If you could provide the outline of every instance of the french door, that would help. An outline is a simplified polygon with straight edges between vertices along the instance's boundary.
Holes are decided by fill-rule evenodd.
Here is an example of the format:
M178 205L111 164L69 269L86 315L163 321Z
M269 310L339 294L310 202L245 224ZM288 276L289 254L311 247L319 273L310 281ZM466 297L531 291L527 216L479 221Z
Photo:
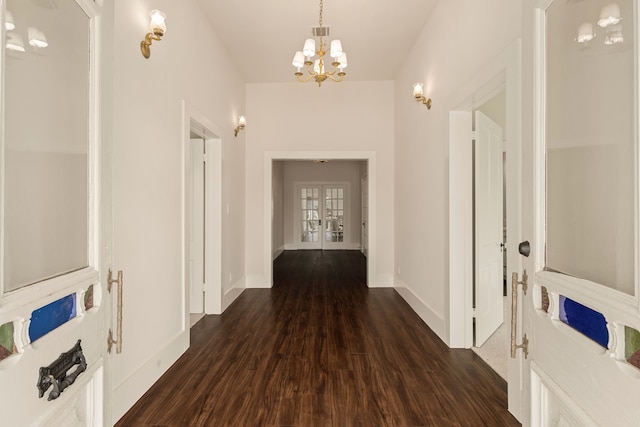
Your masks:
M348 210L347 185L341 183L337 184L312 184L298 183L296 187L296 192L295 231L298 249L347 249Z

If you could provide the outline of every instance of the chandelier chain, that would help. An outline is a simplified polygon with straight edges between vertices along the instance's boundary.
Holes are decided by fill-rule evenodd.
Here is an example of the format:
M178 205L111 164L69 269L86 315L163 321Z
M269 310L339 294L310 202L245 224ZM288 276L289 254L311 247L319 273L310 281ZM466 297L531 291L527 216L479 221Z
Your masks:
M323 0L320 0L319 5L319 27L323 28Z

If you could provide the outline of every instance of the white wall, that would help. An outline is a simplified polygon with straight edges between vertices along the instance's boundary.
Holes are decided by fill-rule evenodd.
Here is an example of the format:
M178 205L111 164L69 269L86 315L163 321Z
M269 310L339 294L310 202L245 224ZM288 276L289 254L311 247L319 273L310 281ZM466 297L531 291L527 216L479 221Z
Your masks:
M350 210L348 214L349 221L345 228L345 241L349 245L344 249L358 249L360 245L361 233L360 229L361 207L361 191L360 187L361 165L367 163L360 161L333 161L326 163L315 163L311 161L290 161L286 162L273 162L284 164L284 238L287 249L296 249L299 237L296 233L296 224L294 224L294 212L299 206L298 198L295 197L295 182L302 182L327 183L334 182L344 182L349 183L349 206Z
M270 286L271 282L265 261L264 238L265 232L264 217L271 214L264 209L264 164L265 152L321 152L331 159L331 153L361 151L374 152L376 156L377 216L377 246L376 277L369 277L369 286L388 286L392 285L393 263L393 229L390 225L394 220L393 194L394 190L393 133L393 82L352 82L347 81L337 84L328 81L320 89L316 84L295 82L284 84L247 84L247 116L251 123L247 125L246 176L246 269L247 285L256 287Z
M195 0L172 1L116 0L113 75L113 115L114 269L124 271L125 285L123 353L114 358L114 415L116 420L159 377L184 350L188 339L188 327L185 322L183 255L183 139L182 100L217 127L222 143L223 165L222 266L223 290L228 292L232 286L243 287L244 257L244 131L234 138L233 130L238 116L244 113L244 83ZM167 32L161 41L153 41L150 59L143 59L139 49L140 42L148 30L149 9L162 9L167 15Z
M443 340L448 341L447 321L448 275L448 114L461 100L458 90L520 36L521 18L521 3L509 0L491 0L480 2L472 0L460 0L453 2L438 2L395 81L395 233L396 285L399 291L428 324ZM424 82L425 95L433 100L432 110L416 102L411 95L414 82Z

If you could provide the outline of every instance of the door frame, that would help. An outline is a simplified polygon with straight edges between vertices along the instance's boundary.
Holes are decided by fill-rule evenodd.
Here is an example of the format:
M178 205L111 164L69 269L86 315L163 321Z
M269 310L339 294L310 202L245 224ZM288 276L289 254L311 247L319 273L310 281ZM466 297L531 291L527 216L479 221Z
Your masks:
M369 198L369 207L376 205L377 201L376 193L377 185L377 171L376 152L372 151L264 151L264 159L263 192L264 196L263 205L263 224L264 230L263 245L263 268L268 287L273 287L272 238L272 218L273 212L272 208L273 194L272 182L273 170L273 162L280 160L296 160L311 161L317 159L342 160L358 160L367 162L367 171L369 178L368 188ZM367 286L372 287L377 285L377 253L376 249L377 239L376 232L377 218L376 209L369 209L369 255L366 259L367 265Z
M473 276L472 177L471 168L472 150L470 125L468 131L456 128L455 124L465 120L463 116L470 115L473 108L480 105L504 88L507 114L506 121L507 161L505 169L507 188L507 264L511 271L522 272L522 261L515 248L522 239L521 220L521 184L522 122L522 68L521 63L522 41L518 38L498 56L491 61L468 83L461 88L448 105L449 118L449 291L445 329L448 334L448 345L453 348L470 348L473 343L473 311L472 304ZM519 419L528 413L528 402L521 396L521 387L509 387L509 410ZM520 359L508 359L510 369L523 370ZM527 373L520 372L521 381Z
M218 135L222 134L221 129L208 119L187 102L183 100L182 105L182 150L183 162L182 185L183 190L182 199L182 228L183 232L182 245L182 286L184 298L183 327L187 329L190 322L190 229L192 201L190 195L191 155L190 144L192 131L204 139L206 152L205 159L207 166L205 173L205 234L204 239L206 258L205 257L204 314L222 314L222 308L222 140Z

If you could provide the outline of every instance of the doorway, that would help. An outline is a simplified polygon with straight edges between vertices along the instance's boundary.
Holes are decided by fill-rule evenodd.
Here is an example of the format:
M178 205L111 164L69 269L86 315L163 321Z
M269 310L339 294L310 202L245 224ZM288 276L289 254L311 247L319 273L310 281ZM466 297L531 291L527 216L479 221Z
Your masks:
M505 92L503 88L494 96L474 109L472 116L473 122L473 174L474 238L473 321L474 343L472 349L493 369L503 378L507 379L507 347L509 343L506 321L508 317L506 298L506 280L507 262L505 248L507 224L506 215L504 167L506 158L504 132L506 124Z
M321 244L317 249L327 249L362 250L361 235L361 186L363 176L370 176L366 183L369 203L375 203L375 153L367 152L295 153L273 152L265 155L265 185L270 187L265 189L265 230L269 233L265 240L268 245L265 249L265 269L272 285L273 261L286 250L295 250L302 249L299 244ZM371 232L368 237L367 264L367 284L371 287L371 278L376 278L375 249L375 233ZM373 229L376 222L375 212L370 212L367 223L367 228ZM305 194L303 208L302 187L311 192ZM317 189L315 196L312 188Z
M204 303L206 276L205 264L206 254L205 238L206 230L206 154L206 139L192 130L190 144L191 163L190 174L190 227L189 239L190 245L190 258L189 262L190 280L189 284L190 292L190 326L192 326L204 316Z
M222 140L218 137L220 133L215 125L184 103L184 132L183 143L184 175L183 180L184 184L183 215L184 220L183 241L184 260L183 265L185 301L185 326L191 326L206 314L220 314L222 309Z
M473 277L474 267L473 244L473 163L472 146L469 142L472 138L472 111L504 89L505 111L506 163L504 167L506 181L506 213L507 223L506 256L510 272L522 272L523 261L517 250L518 242L524 240L521 232L522 214L520 188L521 181L522 131L521 126L522 100L521 40L516 40L459 90L459 98L450 104L455 107L449 111L449 276L448 321L449 343L451 347L468 348L473 347ZM510 412L520 419L524 418L528 412L527 386L528 374L524 357L520 354L515 358L507 358L507 381ZM522 311L518 310L516 319L518 326L522 326ZM509 349L505 347L503 353L508 354ZM506 293L511 296L509 286Z

